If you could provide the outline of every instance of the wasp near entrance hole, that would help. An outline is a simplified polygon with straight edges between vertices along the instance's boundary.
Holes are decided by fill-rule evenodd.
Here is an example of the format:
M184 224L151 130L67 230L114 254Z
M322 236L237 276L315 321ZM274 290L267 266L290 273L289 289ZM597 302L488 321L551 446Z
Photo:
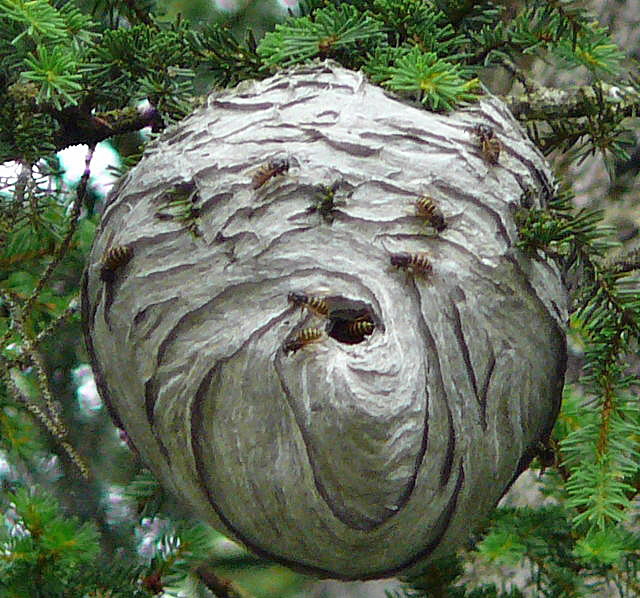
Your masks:
M366 336L372 334L375 328L375 324L369 319L362 318L354 321L349 324L346 328L347 333L355 340L362 340Z
M133 248L126 245L119 245L111 248L107 251L101 261L100 274L100 279L105 282L112 282L115 278L117 270L125 266L130 261L133 256Z
M290 164L288 159L284 158L285 159L275 159L271 160L261 167L255 174L252 179L252 187L254 190L260 188L272 178L283 174L289 170Z
M305 308L317 315L323 317L327 317L328 313L328 305L326 299L319 297L308 295L302 292L292 292L288 294L288 301L294 305L301 308Z
M313 328L305 328L300 330L292 337L284 342L283 347L285 354L296 352L310 343L318 341L324 336L324 332L319 328L315 327Z

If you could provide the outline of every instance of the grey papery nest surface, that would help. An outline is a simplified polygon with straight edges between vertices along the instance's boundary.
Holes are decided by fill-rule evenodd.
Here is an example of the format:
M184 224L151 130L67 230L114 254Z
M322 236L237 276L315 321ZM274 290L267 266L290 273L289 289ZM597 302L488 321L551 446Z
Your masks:
M559 405L565 362L566 295L557 266L540 255L533 258L518 250L514 210L543 206L553 190L548 166L500 101L491 98L449 115L435 114L389 96L358 73L325 63L283 71L268 79L210 95L205 106L165 133L120 184L105 209L84 279L83 310L86 339L101 394L143 458L168 488L187 501L200 517L263 556L315 574L348 579L391 576L456 548L495 504L553 426ZM489 125L502 146L497 165L483 157L474 126ZM440 232L416 214L416 199L430 195L447 225ZM291 292L326 301L327 313L300 308L286 299ZM393 267L391 255L419 254L418 268ZM369 321L367 334L345 334L350 322ZM260 185L268 163L290 166Z

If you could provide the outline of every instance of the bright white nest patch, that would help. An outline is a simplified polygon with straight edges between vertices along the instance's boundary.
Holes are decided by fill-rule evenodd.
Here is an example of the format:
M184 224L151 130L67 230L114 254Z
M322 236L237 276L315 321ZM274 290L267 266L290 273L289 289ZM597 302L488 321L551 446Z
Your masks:
M540 256L533 260L516 249L515 209L543 205L552 192L548 166L501 103L491 98L451 115L434 114L391 97L358 74L329 63L295 69L209 96L206 106L163 135L118 187L104 213L84 281L83 310L87 344L101 394L139 452L160 479L209 523L262 555L316 574L348 579L390 576L455 548L494 505L552 427L559 403L565 363L564 327L566 298L557 266ZM418 214L416 201L428 195L444 222ZM316 304L308 310L287 299L291 292ZM494 138L483 153L475 126Z

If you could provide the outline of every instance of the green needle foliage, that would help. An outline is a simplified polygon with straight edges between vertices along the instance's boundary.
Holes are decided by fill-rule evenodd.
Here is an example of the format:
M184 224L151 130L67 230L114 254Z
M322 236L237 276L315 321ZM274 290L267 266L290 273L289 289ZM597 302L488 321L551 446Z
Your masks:
M372 80L396 91L416 96L426 106L433 110L451 110L460 102L477 98L477 93L473 93L479 86L478 79L472 79L465 81L463 68L457 65L438 58L434 52L424 52L416 47L407 52L397 52L397 58L392 60L392 66L384 66L380 65L370 66L367 70L371 75ZM387 54L386 58L391 58L392 54Z
M633 391L637 385L637 378L626 373L626 358L635 351L640 331L640 296L635 282L629 280L629 273L615 263L607 264L602 258L607 247L607 229L598 226L601 216L599 211L588 210L572 213L569 194L550 202L549 211L535 213L531 210L519 216L522 247L528 250L542 250L561 259L568 271L580 270L581 287L572 317L573 326L585 342L583 389L595 399L588 410L582 410L565 399L565 411L572 406L574 415L580 418L580 424L573 429L565 429L561 439L563 466L566 476L567 507L574 509L573 524L590 532L606 530L610 526L627 520L630 514L631 499L638 493L633 483L640 477L640 446L637 439L640 426L640 409Z
M23 74L23 79L34 82L39 90L35 100L41 104L50 104L60 110L64 102L70 105L77 103L74 93L80 91L82 87L79 82L81 76L75 72L78 66L76 61L62 46L57 46L49 50L45 45L37 49L37 55L31 55L25 58L25 66L29 68Z
M287 66L320 56L324 57L340 55L354 55L359 51L378 44L384 38L382 23L359 11L355 7L345 3L337 7L331 6L314 11L311 17L301 17L289 24L277 25L275 31L267 34L259 45L258 52L267 64Z
M99 551L96 531L90 523L80 524L76 519L62 517L54 498L43 493L32 493L23 489L9 496L12 521L11 527L0 528L0 541L2 548L0 559L0 596L40 596L45 583L50 596L63 595L64 590L96 557Z
M456 53L466 40L464 36L455 34L452 24L447 22L445 15L436 8L418 0L403 3L378 1L367 9L362 2L359 7L348 3L312 8L308 3L305 7L309 14L277 26L275 32L266 34L258 48L258 53L268 64L289 65L315 58L333 58L354 69L362 68L376 82L392 90L416 97L433 110L449 110L462 101L474 99L478 94L472 93L478 82L473 76L473 71L439 58L440 54L455 59L460 57Z
M151 558L139 558L137 563L124 563L121 559L110 563L102 562L102 567L96 569L95 564L100 561L100 536L92 523L80 524L75 517L65 517L56 499L46 493L21 489L7 496L8 503L2 505L9 515L5 526L0 528L0 597L58 598L84 596L108 596L112 598L144 598L157 594L159 588L176 586L185 580L195 566L209 550L212 538L212 532L202 525L181 523L169 526L159 538Z
M224 541L216 532L182 522L178 509L115 434L105 412L91 419L78 409L71 371L86 359L80 340L77 304L79 280L104 200L90 185L95 144L108 139L121 151L123 173L138 160L147 139L139 131L150 126L151 136L188 114L206 91L268 76L280 68L328 57L363 73L389 91L418 102L427 110L449 111L475 101L493 87L492 72L506 73L516 84L507 100L539 149L565 169L598 154L614 179L619 163L629 164L636 141L633 126L640 107L640 85L635 67L579 1L539 0L517 3L459 0L306 0L275 25L269 17L250 26L233 17L195 24L161 15L171 0L0 0L0 164L11 163L11 174L0 174L0 460L0 508L6 525L0 527L0 598L29 597L138 598L189 589L191 596L241 596L227 576L259 596L290 596L299 591L305 579L237 550L217 549ZM541 472L539 484L553 506L501 507L469 541L466 550L432 565L393 596L470 598L587 597L600 590L624 598L640 595L640 536L636 511L640 492L640 409L638 405L637 355L640 332L639 251L622 252L603 222L607 202L576 208L572 191L560 183L546 190L546 209L521 208L516 214L520 250L537 260L552 258L560 264L571 291L570 344L581 353L580 374L567 382L562 410L549 444L540 448L533 467ZM155 215L199 236L199 194L187 185L168 190ZM528 67L544 63L583 78L586 86L574 91L541 88ZM465 570L488 567L520 567L527 581L517 588L472 581ZM86 169L79 183L65 181L55 152L78 143L86 144ZM329 223L342 200L325 188L313 208ZM124 514L116 514L108 498L122 496ZM162 529L148 543L143 530L155 525ZM521 205L532 205L525 189ZM47 491L27 492L36 483Z

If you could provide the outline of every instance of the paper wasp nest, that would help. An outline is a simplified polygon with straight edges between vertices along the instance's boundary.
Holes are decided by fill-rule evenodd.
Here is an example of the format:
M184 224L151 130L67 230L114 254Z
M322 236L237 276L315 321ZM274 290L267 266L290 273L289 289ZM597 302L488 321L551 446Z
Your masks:
M348 579L391 576L458 547L476 523L486 516L550 431L558 410L565 363L565 293L556 264L518 251L514 210L543 206L552 192L548 167L502 104L490 98L450 115L435 114L389 96L358 73L327 63L284 71L268 79L211 95L205 106L166 133L122 181L106 207L83 282L83 313L87 345L101 393L115 420L165 486L184 499L203 520L265 557L317 575Z

